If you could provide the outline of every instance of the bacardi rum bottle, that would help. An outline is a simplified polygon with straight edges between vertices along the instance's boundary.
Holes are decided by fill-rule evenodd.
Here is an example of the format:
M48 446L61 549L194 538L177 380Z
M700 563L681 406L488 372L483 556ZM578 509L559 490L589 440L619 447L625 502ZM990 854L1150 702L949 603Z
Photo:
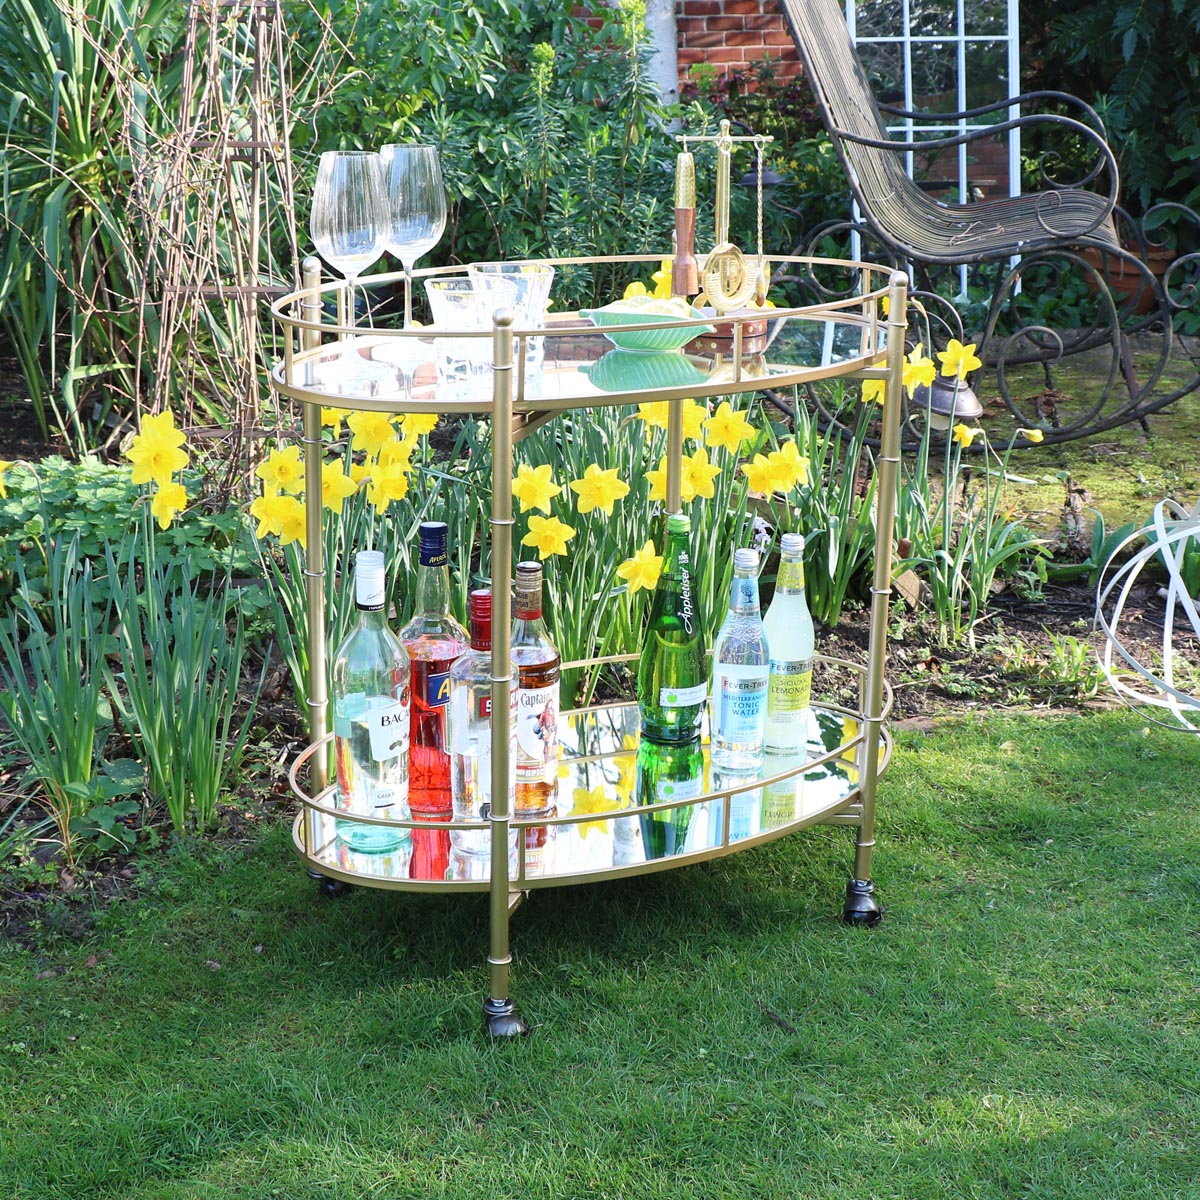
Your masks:
M760 614L757 575L759 556L754 549L738 549L734 552L733 575L728 613L718 635L713 655L710 722L711 760L714 768L733 773L756 770L762 761L769 671L768 641Z
M449 822L452 811L449 745L447 735L447 708L450 695L450 667L468 647L467 633L451 615L446 523L426 521L419 526L419 557L415 588L415 616L400 630L400 638L412 665L411 753L409 803L414 821ZM413 830L412 878L443 879L448 862L450 841L447 830Z
M557 814L558 762L558 720L560 696L560 654L546 633L542 613L543 568L539 562L524 562L517 564L511 651L517 670L517 751L515 816L523 820ZM555 826L531 826L526 830L525 849L527 874L546 869Z
M763 623L770 651L770 671L767 699L765 738L766 749L773 754L791 755L805 752L810 741L819 741L819 733L811 706L812 677L815 639L813 622L806 602L804 568L804 538L797 534L785 534L781 541L781 556L775 592Z
M449 734L451 754L451 786L454 820L480 822L477 830L451 830L451 842L455 855L488 859L491 846L490 812L493 732L492 707L492 594L487 588L470 592L470 649L453 664L450 673ZM517 694L515 686L509 692L511 702L506 728L497 728L496 737L507 737L509 745L509 813L515 809L516 728ZM487 878L489 864L469 864L457 863L454 877Z
M354 575L359 622L335 653L332 674L333 721L337 784L336 807L345 813L405 820L409 819L410 698L410 663L398 639L387 629L383 553L363 550L356 555ZM335 824L340 865L378 875L407 875L411 847L408 829L338 819Z
M690 520L685 514L672 514L667 517L663 568L652 600L648 625L638 667L637 692L643 739L662 744L688 742L699 737L702 715L708 689L704 642L699 619L694 608L689 542Z

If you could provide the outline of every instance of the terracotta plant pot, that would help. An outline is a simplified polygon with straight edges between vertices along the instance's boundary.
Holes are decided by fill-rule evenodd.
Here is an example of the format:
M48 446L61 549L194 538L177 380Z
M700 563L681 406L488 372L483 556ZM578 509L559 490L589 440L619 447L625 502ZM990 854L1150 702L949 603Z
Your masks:
M1143 273L1131 263L1114 255L1106 255L1094 247L1080 248L1080 256L1100 273L1106 280L1119 308L1140 315L1152 312L1157 306L1154 289ZM1167 247L1147 246L1143 256L1137 248L1124 247L1128 253L1141 258L1153 277L1156 285L1177 255ZM1094 293L1099 289L1096 281L1090 274L1087 281L1090 290Z

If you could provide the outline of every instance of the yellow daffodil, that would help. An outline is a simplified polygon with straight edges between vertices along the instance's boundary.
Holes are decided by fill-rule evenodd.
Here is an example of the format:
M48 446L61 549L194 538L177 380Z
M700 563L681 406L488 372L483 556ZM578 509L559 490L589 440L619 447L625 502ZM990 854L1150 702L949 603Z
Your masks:
M602 469L598 464L592 463L586 469L582 479L571 481L569 487L578 494L577 506L579 513L587 513L598 507L607 515L612 514L615 501L624 497L630 490L629 485L618 478L616 469Z
M750 490L756 493L769 496L775 490L775 470L765 454L760 453L755 455L753 461L741 464L740 471L748 477Z
M1044 441L1044 433L1042 429L1036 428L1018 428L1016 432L1018 436L1022 436L1031 443L1038 444Z
M287 447L273 451L265 462L257 467L255 473L263 482L265 490L300 494L304 488L305 470L299 446L292 445Z
M666 487L667 459L665 455L661 459L657 469L646 471L645 476L652 486L649 497L650 501L665 501L667 497ZM687 471L681 471L680 492L681 503L689 503L695 496L694 482L688 477Z
M178 512L186 506L188 499L187 491L181 483L167 481L158 484L151 505L152 515L158 522L161 529L166 530Z
M285 546L293 542L304 540L306 532L306 516L304 503L292 496L279 497L279 530L280 544Z
M573 813L578 815L610 812L614 806L607 796L605 787L602 783L589 790L582 787L573 789ZM586 837L593 828L602 833L606 832L609 824L606 820L581 822L578 826L581 836Z
M360 486L370 477L373 464L368 461L361 463L354 462L352 461L349 466L349 476L356 485Z
M520 464L512 486L512 494L519 502L523 511L535 510L550 513L550 500L561 492L561 487L552 480L552 468L548 465L533 467L527 464Z
M422 436L428 436L436 427L440 418L436 413L408 413L401 418L401 425L405 439Z
M398 439L393 438L382 445L379 450L376 461L381 466L385 467L398 466L407 473L411 470L411 457L415 444L404 439Z
M720 473L721 468L717 465L710 464L706 450L702 446L691 455L682 457L682 476L695 496L707 499L713 498L715 494L714 477Z
M7 473L15 464L15 460L0 460L0 499L7 498L7 493L4 481L4 477Z
M391 415L381 412L362 411L353 413L347 418L347 423L353 435L352 442L353 449L362 451L371 456L376 455L386 443L395 440L396 430Z
M637 774L635 754L631 753L617 756L612 761L618 772L618 779L614 788L624 807L631 804L635 791ZM636 751L639 742L635 736L626 733L622 740L623 750Z
M374 463L367 487L367 498L379 514L383 514L392 500L402 500L407 494L409 487L408 473L405 464L398 462L387 464Z
M336 439L339 435L342 421L350 415L349 410L333 407L321 407L321 426L332 428L332 438Z
M806 484L809 479L809 459L799 454L796 442L788 440L777 450L768 454L768 461L774 477L774 490L786 493L799 484Z
M747 420L743 412L734 410L728 401L722 401L714 414L703 421L706 445L723 448L732 454L736 454L741 444L755 436L755 429Z
M143 418L141 432L133 438L124 456L133 464L131 479L134 484L167 482L173 474L188 464L188 454L182 447L186 436L175 427L173 413L169 412Z
M341 514L345 499L357 490L358 485L351 477L347 475L340 462L330 462L322 465L322 505L336 514Z
M635 280L626 286L623 293L623 299L629 299L647 295L648 290L643 282Z
M655 546L652 540L648 539L640 550L632 557L623 561L617 568L617 575L626 581L628 594L632 594L642 588L653 591L661 574L663 557L655 553Z
M654 285L652 294L655 298L664 299L670 299L672 295L672 264L670 259L662 259L658 270L653 273L651 278Z
M683 435L685 439L698 440L702 438L704 422L708 415L707 408L691 398L685 398L683 402ZM649 427L666 429L668 424L670 401L654 402L638 404L638 415Z
M261 540L266 534L280 535L288 498L273 492L256 498L249 507L250 514L259 522L254 535Z
M976 343L964 345L958 339L951 339L945 351L938 352L937 356L942 363L941 374L945 376L952 376L963 381L968 374L982 367L982 361L976 354Z
M555 517L543 517L535 515L529 518L529 530L522 539L521 544L535 547L542 560L553 554L565 555L567 551L567 543L576 531Z
M918 343L904 361L902 383L910 399L918 386L931 386L936 376L936 364L923 354L923 343Z
M871 379L863 381L861 388L861 399L863 403L884 403L886 396L886 380Z
M976 437L983 435L983 430L977 427L970 427L963 423L958 423L953 428L952 440L958 443L962 448L966 449L970 447Z

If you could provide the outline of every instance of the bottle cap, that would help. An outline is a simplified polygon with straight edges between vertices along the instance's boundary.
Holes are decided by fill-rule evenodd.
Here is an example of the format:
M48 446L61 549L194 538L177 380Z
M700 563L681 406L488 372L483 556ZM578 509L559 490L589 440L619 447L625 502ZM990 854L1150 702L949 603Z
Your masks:
M531 561L518 563L516 569L516 591L514 609L514 616L518 619L539 619L542 611L542 592L543 570L541 563Z
M683 513L668 514L666 525L668 532L690 532L690 519L688 515Z
M418 529L419 547L419 565L440 567L448 565L447 543L448 527L446 522L421 522Z
M355 579L356 603L359 608L382 609L386 599L384 554L379 551L360 551L356 554L354 571Z
M492 595L490 589L474 589L469 594L469 612L471 643L475 650L487 650L491 648L492 602Z
M780 546L782 552L790 554L798 554L803 552L805 547L805 540L803 535L792 533L782 535Z
M759 555L757 550L750 548L739 548L734 550L734 568L749 571L757 571L759 563Z

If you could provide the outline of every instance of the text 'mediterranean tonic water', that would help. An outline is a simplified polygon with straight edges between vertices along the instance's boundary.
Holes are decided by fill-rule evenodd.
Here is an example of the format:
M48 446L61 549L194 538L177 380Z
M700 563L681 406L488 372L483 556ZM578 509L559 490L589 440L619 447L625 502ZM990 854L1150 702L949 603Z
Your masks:
M649 619L638 667L637 694L643 738L660 743L684 742L699 737L702 715L708 689L704 642L699 617L695 610L689 544L690 522L686 514L671 514L667 517L663 567L652 600Z
M410 671L404 648L387 627L384 557L379 551L361 551L356 556L354 573L358 623L334 654L332 674L333 717L338 809L350 814L406 820L409 816ZM406 875L411 848L408 829L338 819L335 826L340 862L348 869L367 869L371 874Z
M445 822L451 819L450 759L447 735L447 709L450 693L450 670L453 663L469 647L465 629L450 615L449 562L445 522L422 522L418 529L419 557L415 583L415 616L400 630L400 640L409 656L412 673L411 755L409 801L414 820ZM446 830L413 830L412 878L443 879L448 860L450 840Z
M755 549L735 549L729 608L716 640L713 655L710 721L711 759L713 767L732 772L753 771L762 761L770 656L760 614L757 575L759 556Z
M763 623L770 651L770 675L768 687L765 739L766 750L774 754L794 754L802 752L815 735L816 724L811 708L812 679L815 639L813 623L805 597L804 538L797 534L785 534L781 540L781 556L775 592Z

